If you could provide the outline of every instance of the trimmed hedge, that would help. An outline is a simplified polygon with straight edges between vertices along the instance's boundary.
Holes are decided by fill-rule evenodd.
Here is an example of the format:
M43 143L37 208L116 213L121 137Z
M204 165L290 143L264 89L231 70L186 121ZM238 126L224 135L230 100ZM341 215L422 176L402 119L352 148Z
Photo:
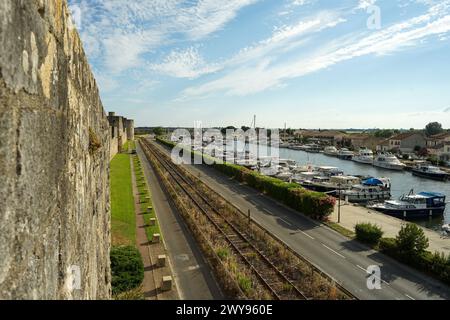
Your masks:
M112 279L112 293L115 295L134 289L140 286L144 278L144 265L139 251L135 247L129 246L112 247L110 254Z
M374 245L378 244L383 235L383 232L380 227L374 224L368 223L360 223L355 226L356 239L363 242L373 245Z
M324 220L333 212L336 202L334 198L322 193L310 191L303 188L299 184L285 182L279 179L265 176L241 166L227 163L218 163L214 162L213 167L217 170L238 181L243 182L261 192L266 194L288 206L312 218L319 220ZM176 144L157 137L157 141L171 149ZM213 159L205 154L204 158ZM191 151L192 156L196 153Z
M436 252L434 254L428 251L422 253L415 256L403 253L398 246L397 238L382 238L379 244L379 248L381 252L420 271L427 273L444 282L445 283L450 285L450 256L445 256L444 254Z

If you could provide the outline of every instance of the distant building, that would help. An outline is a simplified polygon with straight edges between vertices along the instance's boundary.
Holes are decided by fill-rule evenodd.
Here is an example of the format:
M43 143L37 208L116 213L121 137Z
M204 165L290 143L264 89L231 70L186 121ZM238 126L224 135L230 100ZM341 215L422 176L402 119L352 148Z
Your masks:
M441 146L442 144L446 142L450 142L450 132L445 132L443 133L431 136L426 139L426 145L428 148L432 148Z
M363 148L367 148L372 150L376 150L378 145L383 141L383 138L379 138L374 136L374 135L363 133L359 134L351 134L347 137L350 141L351 146L356 150Z
M450 132L445 132L440 134L428 137L426 143L429 154L436 156L439 160L443 161L448 162L450 161Z
M377 152L387 152L393 149L391 147L390 140L388 139L384 139L386 140L383 140L379 143L377 144L376 149Z
M116 116L114 112L109 112L108 119L110 126L111 142L110 145L110 157L111 159L118 153L122 152L122 148L124 144L128 141L134 140L134 121L121 116Z
M406 132L394 136L388 139L389 141L389 146L390 150L400 151L404 153L409 153L413 152L417 147L422 148L426 147L426 138L422 132L414 131Z
M322 130L324 131L316 130L299 130L294 132L295 138L307 139L312 142L316 142L318 143L334 145L338 144L342 144L348 136L346 133L340 131L330 130Z

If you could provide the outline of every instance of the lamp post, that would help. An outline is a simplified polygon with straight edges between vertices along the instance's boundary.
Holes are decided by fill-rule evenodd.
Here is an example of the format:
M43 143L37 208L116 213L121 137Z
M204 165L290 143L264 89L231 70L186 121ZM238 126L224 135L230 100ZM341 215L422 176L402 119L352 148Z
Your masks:
M340 225L341 221L341 183L338 183L339 192L338 193L338 222Z

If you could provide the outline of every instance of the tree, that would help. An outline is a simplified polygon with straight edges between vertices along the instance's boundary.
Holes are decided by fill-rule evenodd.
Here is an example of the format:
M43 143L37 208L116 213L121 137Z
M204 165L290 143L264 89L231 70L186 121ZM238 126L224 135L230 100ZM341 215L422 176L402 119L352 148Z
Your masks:
M429 246L429 241L425 234L423 230L415 224L411 223L403 226L402 227L396 239L398 248L400 252L406 256L411 258L416 257L424 253Z
M437 122L433 122L431 123L430 123L426 126L425 131L428 136L430 136L438 134L444 132L444 129L442 128L442 124L441 124Z
M222 128L221 131L221 132L224 136L227 132L227 130L231 130L235 131L237 129L233 126L227 126L226 128Z
M389 138L393 136L395 131L387 129L382 129L384 130L378 130L374 133L375 137L380 138Z
M164 134L164 129L160 127L155 128L153 130L153 132L156 136L160 136Z

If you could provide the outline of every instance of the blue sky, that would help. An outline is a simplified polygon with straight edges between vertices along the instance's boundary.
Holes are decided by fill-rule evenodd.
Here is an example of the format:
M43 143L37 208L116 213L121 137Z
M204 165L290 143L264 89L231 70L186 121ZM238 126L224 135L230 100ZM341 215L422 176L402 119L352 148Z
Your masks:
M195 121L202 121L204 126L250 125L256 113L258 126L304 128L423 128L429 121L438 121L450 129L450 0L254 0L68 0L97 80L105 109L135 119L138 126L193 126Z

